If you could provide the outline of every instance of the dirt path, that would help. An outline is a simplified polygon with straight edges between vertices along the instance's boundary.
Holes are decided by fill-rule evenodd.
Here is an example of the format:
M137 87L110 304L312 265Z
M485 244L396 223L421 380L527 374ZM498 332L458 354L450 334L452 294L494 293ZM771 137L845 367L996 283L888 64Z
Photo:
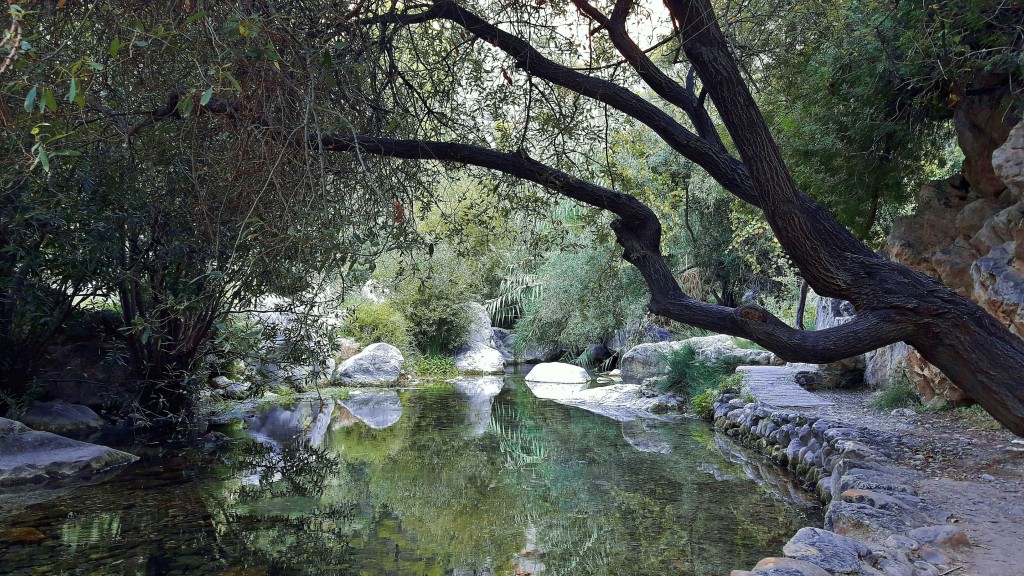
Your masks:
M1024 440L1016 437L1000 427L986 415L970 410L900 415L887 414L870 406L871 392L820 391L816 394L833 405L799 409L804 413L882 432L889 442L891 455L898 464L922 472L923 478L913 485L920 495L949 513L949 521L963 527L971 541L971 546L958 550L950 564L965 566L953 574L964 576L1009 576L1024 574Z

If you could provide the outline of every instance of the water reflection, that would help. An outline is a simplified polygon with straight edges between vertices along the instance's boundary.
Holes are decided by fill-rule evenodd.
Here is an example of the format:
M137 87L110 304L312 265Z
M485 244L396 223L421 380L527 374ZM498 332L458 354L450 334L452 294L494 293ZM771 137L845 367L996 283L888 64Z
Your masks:
M776 551L787 536L809 520L757 486L723 456L712 433L701 423L638 421L620 422L537 398L522 382L488 378L458 380L452 390L361 390L342 400L320 399L267 408L252 416L243 435L213 468L182 461L131 472L112 484L84 488L57 502L55 514L41 506L13 518L15 526L35 526L48 535L67 534L47 548L0 544L1 572L32 574L34 567L51 566L70 574L231 574L492 575L573 575L720 574ZM731 471L715 477L707 469Z

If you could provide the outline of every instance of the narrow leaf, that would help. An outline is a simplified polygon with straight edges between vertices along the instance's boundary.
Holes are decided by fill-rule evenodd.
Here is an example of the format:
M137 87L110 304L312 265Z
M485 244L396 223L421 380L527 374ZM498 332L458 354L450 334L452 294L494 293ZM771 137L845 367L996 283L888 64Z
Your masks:
M213 93L213 88L212 86L206 90L201 97L200 102L200 106L206 106L210 101L212 97Z
M78 85L77 78L72 78L70 84L69 93L68 91L67 101L71 103L75 102L78 92Z
M37 96L37 87L33 86L28 93L26 97L24 107L26 112L31 113Z
M55 93L50 89L44 89L43 96L43 107L45 112L45 108L48 108L52 111L57 111L57 103Z

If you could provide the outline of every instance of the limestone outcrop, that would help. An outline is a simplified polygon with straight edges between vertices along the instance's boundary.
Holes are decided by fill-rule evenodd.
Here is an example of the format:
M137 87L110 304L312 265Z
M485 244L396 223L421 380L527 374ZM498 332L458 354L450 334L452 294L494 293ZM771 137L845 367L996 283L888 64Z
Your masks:
M1016 334L1024 336L1024 121L1012 129L998 148L975 151L973 144L964 165L964 174L946 180L929 183L919 191L917 213L894 223L887 244L887 250L893 259L935 277L960 294L976 302ZM972 401L913 349L907 349L902 365L925 402L963 404ZM869 358L869 382L874 375L891 371L894 350ZM873 366L873 357L886 364L885 369ZM990 162L989 169L979 164L978 157Z
M713 361L719 359L732 360L741 365L766 365L779 363L778 359L773 353L763 350L740 348L728 335L715 335L704 337L695 337L684 340L641 344L630 349L622 358L620 365L622 380L628 384L643 384L647 379L663 377L668 374L671 355L686 346L692 346L698 359L705 361Z

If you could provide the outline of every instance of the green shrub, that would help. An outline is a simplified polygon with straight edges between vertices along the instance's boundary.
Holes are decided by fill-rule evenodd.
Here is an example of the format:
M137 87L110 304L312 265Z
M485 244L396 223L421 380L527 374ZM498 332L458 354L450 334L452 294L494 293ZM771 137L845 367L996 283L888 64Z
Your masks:
M719 385L719 381L724 377L734 373L738 363L735 359L720 358L710 362L700 360L692 346L686 345L672 353L669 358L669 372L662 380L659 385L659 390L666 392L670 391L676 394L690 398L701 394Z
M410 324L404 315L389 303L381 303L365 302L355 309L346 321L342 330L343 334L353 338L365 346L373 343L384 342L395 346L404 352L410 349L412 341Z
M456 367L454 358L446 355L433 354L418 357L413 361L412 366L414 374L418 377L440 379L454 378L458 376L458 371Z
M920 399L914 386L906 376L902 376L891 383L888 387L884 389L871 401L871 405L879 410L890 411L899 408L918 408L921 406Z
M464 303L478 299L475 295L473 279L465 268L465 263L448 249L442 247L432 254L417 252L408 258L385 260L378 270L376 278L395 292L392 304L408 321L410 338L418 351L413 354L438 355L450 353L468 341L468 330L472 317Z
M703 392L691 397L689 404L692 411L699 417L704 420L711 421L714 416L714 403L721 394L720 390L716 388L709 388Z

